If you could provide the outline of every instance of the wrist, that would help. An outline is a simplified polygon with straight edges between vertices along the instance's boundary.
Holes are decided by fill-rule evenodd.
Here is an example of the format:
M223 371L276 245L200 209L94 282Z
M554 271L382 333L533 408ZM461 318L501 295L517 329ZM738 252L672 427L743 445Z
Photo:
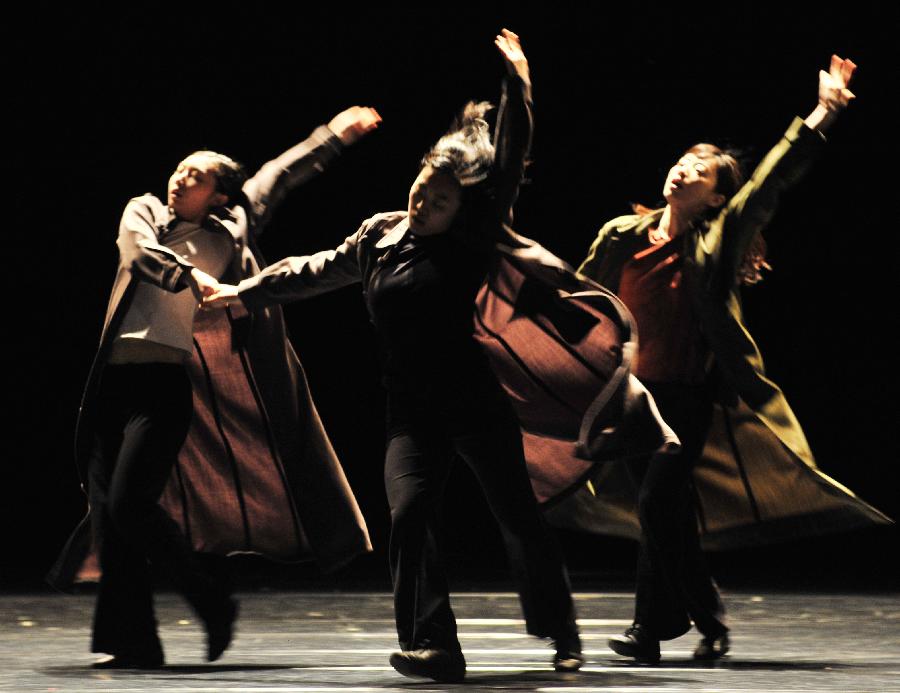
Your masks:
M821 131L828 128L835 118L838 112L829 109L824 104L819 103L809 116L805 119L805 123L810 129Z

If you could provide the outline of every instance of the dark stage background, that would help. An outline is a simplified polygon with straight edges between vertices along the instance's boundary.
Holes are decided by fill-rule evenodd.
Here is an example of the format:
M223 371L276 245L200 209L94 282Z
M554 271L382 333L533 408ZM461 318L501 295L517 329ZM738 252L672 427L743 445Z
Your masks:
M796 115L805 116L815 104L817 71L834 51L858 62L857 101L833 131L826 156L786 200L767 234L774 273L745 295L749 324L762 347L770 374L783 387L803 424L822 469L895 518L900 514L897 480L897 257L897 16L875 4L854 3L836 14L824 9L743 5L744 10L633 3L615 12L603 3L542 3L537 11L521 3L482 2L353 11L335 4L321 9L274 3L165 4L30 8L6 26L7 118L5 145L11 175L4 204L13 210L5 247L7 378L3 478L0 501L7 518L0 580L5 588L35 588L84 508L70 453L78 400L97 341L115 266L115 236L119 215L128 198L149 191L162 195L169 172L186 153L202 147L225 151L254 169L350 104L374 105L385 118L382 129L351 150L331 171L289 197L261 243L269 259L333 247L374 212L402 208L420 156L468 98L497 99L502 67L491 40L502 25L520 32L532 68L536 105L535 162L517 208L517 228L575 265L583 258L600 222L627 211L629 202L657 203L666 169L684 148L698 140L730 142L748 149L755 164ZM249 585L386 585L387 510L381 483L383 411L372 332L357 288L286 307L293 342L307 370L319 409L370 525L377 553L322 581L314 569L242 562ZM896 588L898 531L890 527L711 557L724 586ZM500 539L465 467L455 469L443 510L450 563L462 580L505 577ZM578 589L630 580L635 548L625 541L562 533Z

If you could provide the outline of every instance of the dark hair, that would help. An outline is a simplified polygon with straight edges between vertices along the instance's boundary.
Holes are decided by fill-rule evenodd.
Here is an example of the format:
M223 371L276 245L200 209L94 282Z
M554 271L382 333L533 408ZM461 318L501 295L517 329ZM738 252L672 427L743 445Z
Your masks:
M734 153L721 149L713 144L705 143L699 143L688 149L683 156L690 154L702 160L713 162L716 175L716 185L715 192L724 195L725 203L740 189L744 181L743 171ZM707 217L711 218L718 214L720 208L714 208L707 211Z
M685 151L684 155L691 154L702 160L713 162L716 178L715 192L722 194L725 199L721 207L707 209L703 216L703 222L708 223L718 215L722 208L741 188L746 178L738 159L738 153L733 150L724 150L715 145L707 143L698 143ZM742 284L751 285L763 280L762 269L772 270L771 266L766 260L767 244L761 232L757 232L751 241L736 272L736 278ZM653 210L635 203L632 207L637 214L643 215L650 214Z
M494 162L495 150L491 141L489 125L483 116L494 107L488 102L471 102L467 103L448 130L425 155L421 161L421 169L429 165L432 169L449 173L463 189L483 186L490 177Z
M690 148L686 153L708 161L713 161L716 174L716 192L726 197L723 206L736 194L743 184L745 179L742 168L735 152L721 149L713 144L701 143ZM771 270L771 266L766 260L767 244L761 232L757 232L751 240L736 272L737 280L743 285L753 285L763 280L762 269ZM708 210L707 219L713 219L719 212L721 207Z
M220 153L208 150L198 150L188 156L201 156L212 163L212 172L216 179L216 191L225 195L231 204L238 203L242 198L242 188L247 179L247 175L243 165L227 156Z

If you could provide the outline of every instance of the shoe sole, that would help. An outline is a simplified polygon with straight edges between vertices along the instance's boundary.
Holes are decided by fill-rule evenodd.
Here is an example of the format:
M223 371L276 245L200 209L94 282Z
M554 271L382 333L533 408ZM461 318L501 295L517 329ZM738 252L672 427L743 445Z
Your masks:
M693 655L693 659L697 661L712 661L720 659L726 656L730 652L730 648L725 648L724 650L718 651L711 651L708 653L701 653L699 654L695 652Z
M584 659L568 658L562 660L554 661L554 671L562 673L579 671L585 662Z
M405 677L430 680L443 683L458 683L463 681L465 677L465 669L458 675L451 675L438 677L425 674L415 670L415 668L408 659L392 654L389 658L389 662L396 671Z
M628 644L615 640L611 639L607 641L608 647L616 653L622 656L634 659L637 663L658 664L660 660L660 655L650 656L641 655L635 653L633 647Z

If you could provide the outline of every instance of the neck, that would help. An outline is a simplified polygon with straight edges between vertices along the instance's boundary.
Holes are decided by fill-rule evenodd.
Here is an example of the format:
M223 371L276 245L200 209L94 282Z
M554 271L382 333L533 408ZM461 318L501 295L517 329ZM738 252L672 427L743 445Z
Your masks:
M699 216L699 211L686 210L667 203L658 226L659 230L665 233L671 238L678 236L691 228L694 222Z

